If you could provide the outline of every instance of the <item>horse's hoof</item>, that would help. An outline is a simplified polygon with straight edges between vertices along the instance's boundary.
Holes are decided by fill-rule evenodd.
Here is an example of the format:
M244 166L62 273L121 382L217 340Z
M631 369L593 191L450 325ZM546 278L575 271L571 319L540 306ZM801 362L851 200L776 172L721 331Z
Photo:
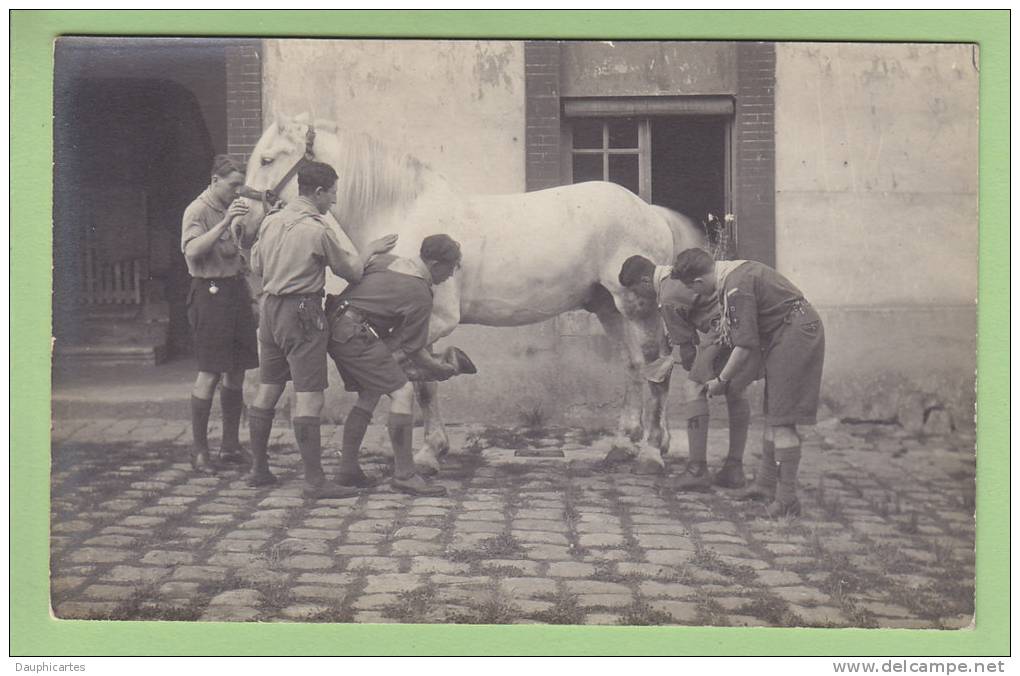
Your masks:
M418 473L423 476L433 476L438 474L440 468L438 460L434 455L427 453L419 453L414 458L414 463Z
M439 458L445 457L450 452L450 446L448 442L434 443L427 443L425 444L432 449L431 453L434 457Z
M609 464L615 464L628 462L633 459L634 455L629 450L617 446L610 449L604 459L604 463Z
M632 474L643 475L659 475L664 473L665 468L661 458L642 455L635 463L632 469Z

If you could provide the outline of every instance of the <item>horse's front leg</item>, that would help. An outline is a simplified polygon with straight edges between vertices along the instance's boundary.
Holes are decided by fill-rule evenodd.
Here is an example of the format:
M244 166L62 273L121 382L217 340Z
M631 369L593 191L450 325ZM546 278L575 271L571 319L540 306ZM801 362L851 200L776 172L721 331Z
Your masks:
M439 472L439 459L449 451L449 440L438 408L438 382L422 382L416 384L415 394L421 407L425 431L424 442L414 455L414 460L419 472L429 475ZM460 322L460 294L459 279L454 278L435 288L432 313L429 330L429 345L451 333Z
M414 454L414 460L419 472L425 475L429 475L437 473L439 469L439 459L445 455L450 449L449 439L442 420L438 404L438 382L421 382L415 384L415 394L421 407L424 425L424 442L421 448Z
M633 360L640 363L641 388L642 398L641 419L642 435L639 442L636 460L633 470L635 474L657 474L664 471L663 456L669 451L670 437L666 421L665 406L668 394L670 372L672 365L663 329L657 316L633 316L626 319L628 348Z

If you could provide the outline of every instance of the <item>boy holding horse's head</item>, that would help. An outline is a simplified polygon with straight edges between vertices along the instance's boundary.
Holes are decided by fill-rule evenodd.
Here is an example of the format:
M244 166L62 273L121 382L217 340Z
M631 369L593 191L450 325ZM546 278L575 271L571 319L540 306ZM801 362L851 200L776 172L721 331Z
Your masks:
M744 390L757 376L756 363L743 370L747 375L732 383L726 394L729 417L729 450L722 467L714 476L709 474L707 464L709 408L705 383L715 377L727 354L718 341L718 327L721 313L714 295L700 296L670 276L674 270L669 266L658 266L643 256L632 256L625 261L619 276L620 283L637 295L655 299L673 349L673 356L664 367L654 370L664 372L645 375L650 379L661 376L663 380L674 363L678 363L689 372L689 378L680 382L687 421L689 457L684 473L673 481L673 489L680 491L708 491L714 485L729 488L742 488L746 483L742 464L750 417L750 409Z
M801 457L800 440L796 425L815 424L824 357L824 329L820 318L799 289L775 270L755 261L714 261L708 253L699 249L688 249L678 255L671 275L700 297L716 299L722 309L721 334L723 342L733 349L718 375L707 384L708 395L725 394L734 384L734 380L758 355L764 358L765 396L765 430L761 468L754 484L745 494L746 498L771 500L766 509L768 516L799 515L801 508L796 492L799 463Z

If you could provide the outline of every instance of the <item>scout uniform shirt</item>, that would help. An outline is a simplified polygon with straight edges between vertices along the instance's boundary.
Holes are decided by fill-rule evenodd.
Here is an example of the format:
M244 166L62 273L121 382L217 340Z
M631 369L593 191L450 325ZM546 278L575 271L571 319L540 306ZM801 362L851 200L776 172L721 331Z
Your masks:
M743 261L729 270L722 261L715 265L722 270L719 281L719 299L725 309L725 331L730 344L735 347L759 348L767 351L778 331L784 324L790 314L804 299L803 293L788 280L773 269L756 261Z
M253 247L251 254L251 266L253 271L262 278L264 292L271 295L314 294L322 291L325 283L325 270L327 266L335 271L344 261L346 255L336 235L312 202L300 196L281 210L266 217L262 225L259 239Z
M220 238L216 241L211 249L200 257L187 256L187 246L190 241L208 232L227 215L227 206L221 205L208 188L186 208L182 220L181 250L185 257L189 273L193 278L220 278L233 277L242 273L244 269L244 262L241 256L241 250L230 227L226 228Z
M428 268L419 260L400 258L391 254L381 254L372 257L366 266L361 281L345 290L341 297L362 313L373 327L386 341L391 351L410 355L425 347L427 343L430 317L433 305L432 282Z

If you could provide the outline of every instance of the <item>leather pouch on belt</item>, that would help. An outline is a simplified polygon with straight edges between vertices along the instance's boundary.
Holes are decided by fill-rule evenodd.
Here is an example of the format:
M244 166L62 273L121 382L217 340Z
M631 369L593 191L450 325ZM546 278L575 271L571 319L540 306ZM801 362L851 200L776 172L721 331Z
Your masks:
M341 343L346 343L353 337L363 328L359 324L349 317L342 315L332 322L331 329L331 340Z
M302 301L299 306L297 312L298 320L303 332L307 335L323 331L325 327L324 316L321 308L317 302Z

